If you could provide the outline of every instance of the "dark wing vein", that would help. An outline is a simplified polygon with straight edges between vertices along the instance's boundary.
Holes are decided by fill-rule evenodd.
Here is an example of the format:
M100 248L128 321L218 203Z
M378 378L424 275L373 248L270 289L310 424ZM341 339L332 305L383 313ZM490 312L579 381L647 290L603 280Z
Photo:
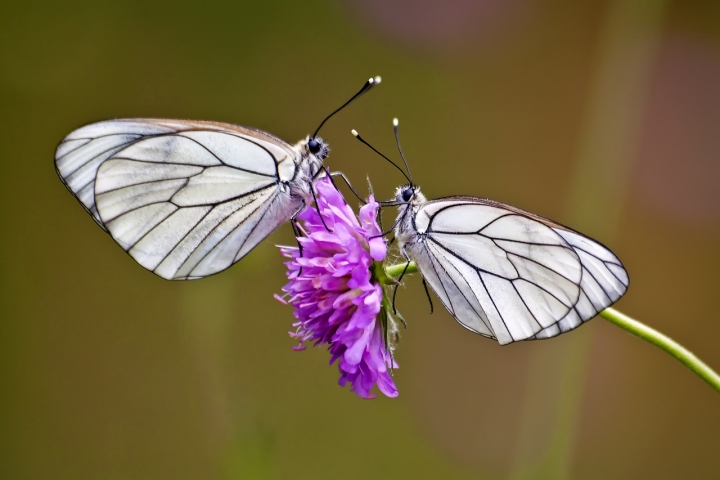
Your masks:
M72 149L57 157L56 156L56 160L59 160L88 144L92 139L79 138L77 139L68 140L64 140L59 144L61 145L72 141L83 140L89 140Z
M279 178L279 175L272 175L261 173L256 171L250 170L233 165L229 165L224 161L216 154L206 146L202 143L190 137L183 135L179 134L177 135L192 141L204 149L224 165L229 167L235 169L262 176L273 178ZM261 148L266 151L271 158L275 159L274 155L266 149L254 142L250 141L246 138L234 135L234 136L248 142L253 144ZM277 171L277 165L275 165L276 173ZM216 132L219 133L225 133L223 132ZM273 162L277 164L277 161Z
M190 179L194 177L203 173L203 171L194 174L188 175L184 175L172 178L163 178L156 180L152 180L139 182L135 183L131 183L115 188L103 191L98 195L104 195L108 193L115 192L126 188L139 186L140 185L149 185L149 184L165 182L171 180L175 180L184 179L187 181L179 188L182 189L189 183ZM196 205L199 206L204 206L202 205ZM176 190L175 194L178 192Z
M444 265L441 264L441 267L446 275L446 277L456 288L461 296L465 298L465 300L468 305L475 313L479 317L483 324L487 327L490 332L494 332L491 326L486 323L481 313L477 311L473 305L463 294L458 284L447 272ZM463 279L468 287L471 293L473 290L469 283L461 273L455 266L448 262L449 266L453 268L457 272L459 277ZM474 332L484 336L488 336L486 335L473 329ZM448 299L452 298L448 294ZM447 296L447 290L445 290L446 294Z
M212 252L213 252L222 241L234 232L239 228L243 226L244 222L240 222L236 227L232 229L219 240L215 245L199 258L190 273L191 274L194 269ZM217 224L203 239L200 244L206 239L224 223L230 216L229 214L225 219ZM257 207L245 217L246 219L251 217L254 213L260 209L262 205L262 203ZM192 275L189 275L184 278L188 278Z
M263 202L268 204L264 211L252 227L243 241L236 251L235 255L232 257L237 261L237 256L248 240L252 235L255 230L261 223L266 214L269 212L272 206L278 200L279 196L276 194L270 201Z
M200 219L198 219L195 223L188 231L174 246L163 258L158 264L152 272L156 272L157 270L167 258L171 256L172 254L182 243L202 222L216 207L209 209ZM233 214L243 206L240 206L229 214L226 218ZM180 268L189 257L189 256L182 261L184 262L180 264ZM168 215L163 221L169 217ZM190 255L193 253L191 251Z
M497 305L491 293L487 287L479 271L477 271L478 278L479 278L483 287L487 293L493 305L493 306L510 337L515 340L505 320L503 315Z

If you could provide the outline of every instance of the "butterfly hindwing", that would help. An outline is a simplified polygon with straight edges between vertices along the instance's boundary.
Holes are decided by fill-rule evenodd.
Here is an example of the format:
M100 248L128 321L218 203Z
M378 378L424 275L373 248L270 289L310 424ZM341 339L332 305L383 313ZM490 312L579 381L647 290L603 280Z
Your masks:
M281 184L294 178L296 153L290 145L266 133L229 124L167 120L139 119L100 122L83 127L70 134L59 146L56 155L56 168L62 180L99 225L107 231L119 245L144 267L167 279L185 279L200 278L226 269L241 258L262 239L290 217L301 205Z
M503 204L471 197L451 197L422 203L414 213L413 223L418 238L406 247L409 254L448 310L465 327L482 335L495 338L502 344L537 338L548 338L575 328L615 302L625 293L630 281L622 264L610 250L598 243L557 223Z

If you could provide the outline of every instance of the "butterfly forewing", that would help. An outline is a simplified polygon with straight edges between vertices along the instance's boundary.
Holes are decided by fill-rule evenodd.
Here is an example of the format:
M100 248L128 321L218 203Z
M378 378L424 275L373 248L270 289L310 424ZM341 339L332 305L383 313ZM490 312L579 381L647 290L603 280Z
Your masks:
M423 203L416 208L412 221L415 239L405 247L408 253L451 314L465 327L482 335L497 339L502 344L537 338L548 338L575 328L615 302L626 292L629 282L628 275L618 258L604 246L557 223L506 205L471 197L452 197Z
M121 247L143 266L166 279L185 279L200 278L226 269L245 255L254 246L287 219L303 204L282 185L295 177L297 152L290 145L264 132L228 124L170 120L135 119L100 122L83 127L70 134L56 150L56 168L62 180L101 227L108 231Z

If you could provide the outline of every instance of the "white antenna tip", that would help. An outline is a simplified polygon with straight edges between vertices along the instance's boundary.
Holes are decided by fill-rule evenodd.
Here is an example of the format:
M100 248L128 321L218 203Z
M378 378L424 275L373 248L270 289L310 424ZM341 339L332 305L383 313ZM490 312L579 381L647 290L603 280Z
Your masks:
M398 126L398 122L399 123L397 118L394 118L393 120L393 124L396 128Z
M374 82L377 84L381 83L382 80L380 76L376 76L375 78L374 76Z
M353 136L358 137L359 135L359 133L354 129L352 129L351 132Z

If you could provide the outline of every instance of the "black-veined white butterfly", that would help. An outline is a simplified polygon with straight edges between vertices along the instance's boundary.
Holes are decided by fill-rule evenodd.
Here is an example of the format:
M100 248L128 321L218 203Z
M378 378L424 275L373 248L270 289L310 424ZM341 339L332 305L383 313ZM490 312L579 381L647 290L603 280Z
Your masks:
M368 80L357 94L323 120L313 135L293 145L263 131L231 124L200 121L150 119L122 119L97 122L72 131L58 146L55 157L56 170L62 181L100 227L107 231L120 246L142 266L163 278L175 280L197 279L220 272L239 260L282 223L292 219L307 205L311 205L315 196L313 182L323 170L323 161L328 154L328 146L317 134L327 120L358 97L380 82L380 76Z
M550 338L578 327L618 300L629 287L629 277L622 263L607 247L559 223L499 202L468 196L453 196L428 201L413 182L399 143L396 118L394 122L397 145L406 168L409 185L398 187L394 199L384 204L399 206L399 213L394 227L399 249L408 261L413 260L424 278L456 320L467 329L503 344L524 340ZM353 129L353 135L368 145ZM383 155L401 171L400 167Z

